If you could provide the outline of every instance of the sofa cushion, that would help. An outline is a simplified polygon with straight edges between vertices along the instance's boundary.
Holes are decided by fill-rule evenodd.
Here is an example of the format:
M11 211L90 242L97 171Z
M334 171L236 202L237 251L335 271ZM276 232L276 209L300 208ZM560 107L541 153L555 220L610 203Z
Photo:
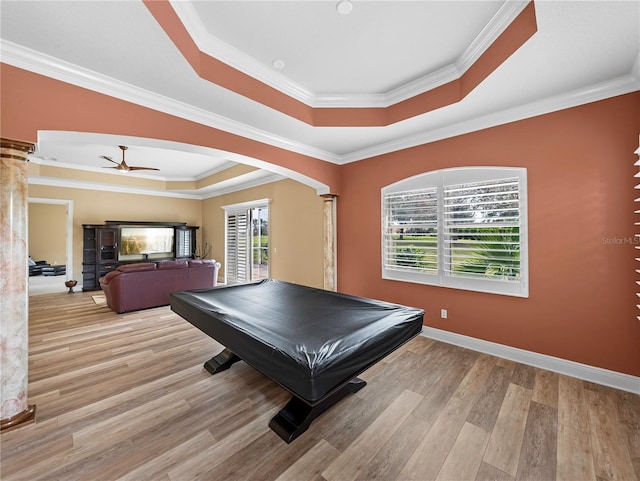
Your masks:
M109 283L113 278L121 274L121 271L115 270L107 273L103 278L105 283Z
M157 267L157 269L161 270L166 269L172 269L187 268L189 263L185 260L173 260L171 261L164 261L158 262Z
M156 269L156 263L135 263L133 264L126 264L120 266L116 269L121 272L130 272L147 271Z
M221 263L213 261L195 263L194 268L186 268L189 264L185 259L178 262L159 262L157 268L155 263L144 263L124 265L100 278L100 287L104 291L108 306L114 311L119 313L167 305L169 304L169 296L172 292L216 287L217 275Z
M206 259L193 259L195 260L190 260L188 261L189 267L205 267L210 266L216 262L214 260Z

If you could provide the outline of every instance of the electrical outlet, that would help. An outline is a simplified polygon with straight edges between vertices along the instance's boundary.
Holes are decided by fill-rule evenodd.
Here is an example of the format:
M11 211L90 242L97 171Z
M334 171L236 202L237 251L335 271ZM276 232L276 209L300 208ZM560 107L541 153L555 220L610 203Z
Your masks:
M443 319L447 319L447 316L448 314L446 309L441 309L441 318Z

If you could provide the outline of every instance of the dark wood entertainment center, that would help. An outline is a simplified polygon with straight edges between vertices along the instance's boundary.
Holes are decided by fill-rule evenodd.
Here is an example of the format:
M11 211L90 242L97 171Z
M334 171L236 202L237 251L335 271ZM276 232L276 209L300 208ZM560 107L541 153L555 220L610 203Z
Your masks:
M123 264L140 262L185 259L190 259L194 257L196 250L196 232L199 226L189 226L185 223L179 222L143 222L121 221L105 221L105 224L83 224L83 257L82 261L83 291L100 290L99 278ZM156 231L172 235L166 235L164 244L166 247L147 250L147 240L131 236L137 230L144 231Z

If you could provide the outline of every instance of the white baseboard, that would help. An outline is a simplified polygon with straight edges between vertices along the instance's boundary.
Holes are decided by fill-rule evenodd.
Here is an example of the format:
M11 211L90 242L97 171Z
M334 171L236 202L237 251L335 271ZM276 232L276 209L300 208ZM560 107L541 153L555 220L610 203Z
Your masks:
M547 355L541 354L483 340L426 326L424 326L421 335L429 338L521 363L573 377L633 393L640 394L640 377L633 376Z

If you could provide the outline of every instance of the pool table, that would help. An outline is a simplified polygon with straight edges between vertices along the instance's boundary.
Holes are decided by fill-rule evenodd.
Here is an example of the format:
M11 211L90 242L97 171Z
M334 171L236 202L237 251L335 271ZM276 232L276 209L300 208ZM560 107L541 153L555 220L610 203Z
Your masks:
M421 332L424 312L420 309L308 287L271 279L267 279L252 283L171 293L170 300L171 310L226 347L223 351L206 362L204 366L212 375L228 368L241 359L293 394L291 400L268 424L288 444L305 431L313 420L347 395L363 388L367 384L356 376Z

